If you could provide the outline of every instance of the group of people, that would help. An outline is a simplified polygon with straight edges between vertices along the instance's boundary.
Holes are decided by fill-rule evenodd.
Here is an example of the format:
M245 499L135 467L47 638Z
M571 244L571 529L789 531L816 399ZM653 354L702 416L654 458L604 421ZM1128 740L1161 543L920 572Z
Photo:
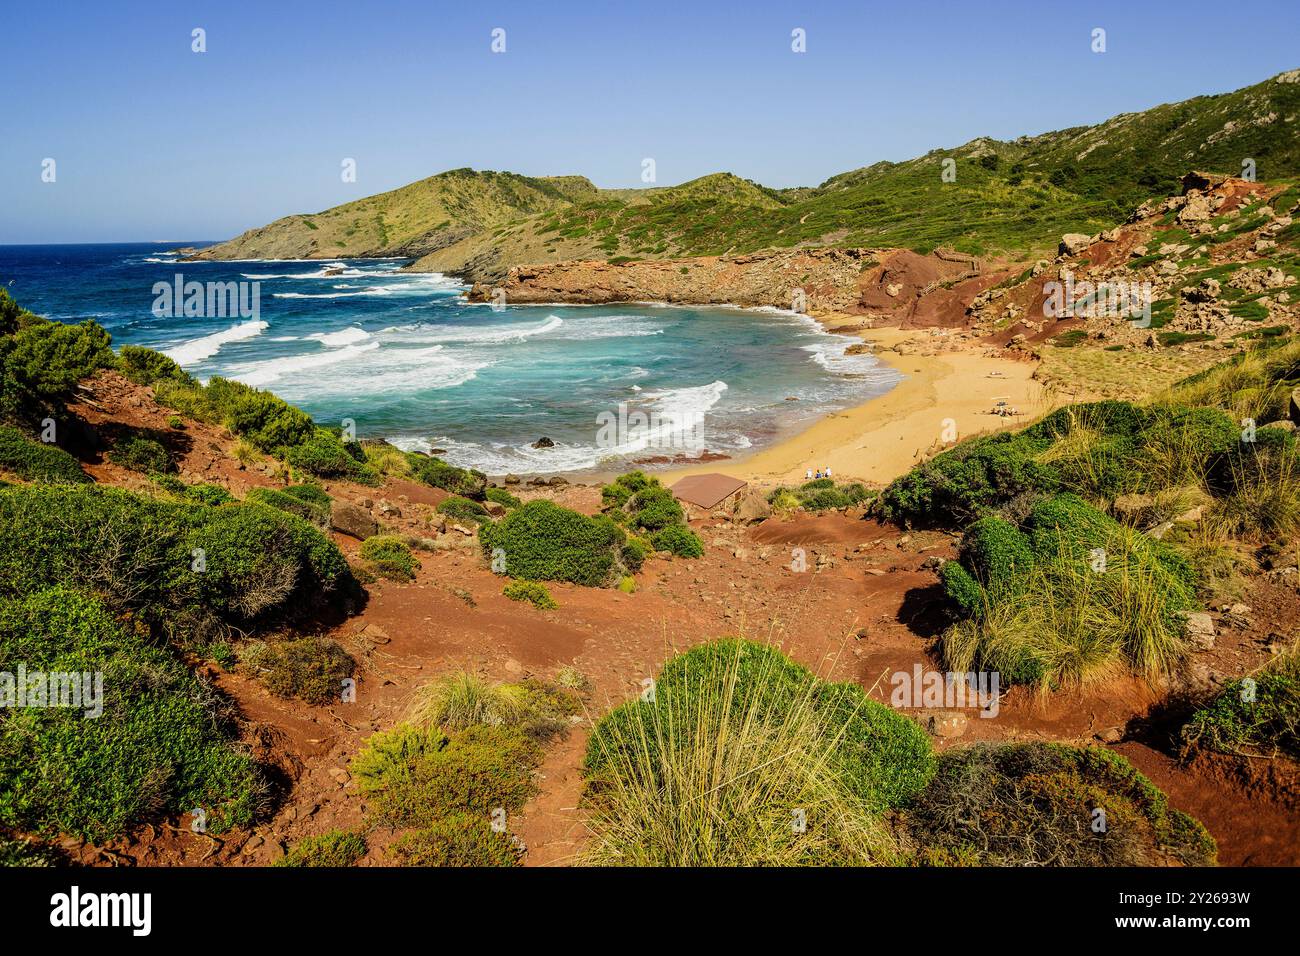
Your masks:
M832 471L830 467L816 469L815 475L813 469L808 469L806 473L806 480L812 480L826 478L832 478Z

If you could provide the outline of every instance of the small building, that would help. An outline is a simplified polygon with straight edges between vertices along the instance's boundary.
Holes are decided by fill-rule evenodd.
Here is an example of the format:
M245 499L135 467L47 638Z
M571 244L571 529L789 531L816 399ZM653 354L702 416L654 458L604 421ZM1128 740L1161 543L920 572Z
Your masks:
M694 506L708 512L728 503L734 504L740 492L747 487L747 482L719 473L708 473L684 477L674 484L670 489L678 500L688 505Z

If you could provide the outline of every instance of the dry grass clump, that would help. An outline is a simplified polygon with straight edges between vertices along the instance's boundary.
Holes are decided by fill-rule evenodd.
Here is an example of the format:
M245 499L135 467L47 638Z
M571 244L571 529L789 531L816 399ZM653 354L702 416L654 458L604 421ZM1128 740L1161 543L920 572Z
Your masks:
M600 722L588 748L587 768L591 782L586 797L593 837L582 860L587 864L638 866L868 865L890 861L895 851L894 839L879 818L851 793L835 760L851 722L840 713L832 727L818 705L816 680L790 680L790 671L772 658L744 656L745 642L736 642L736 653L719 655L681 691L658 693L654 702L636 701L616 709Z

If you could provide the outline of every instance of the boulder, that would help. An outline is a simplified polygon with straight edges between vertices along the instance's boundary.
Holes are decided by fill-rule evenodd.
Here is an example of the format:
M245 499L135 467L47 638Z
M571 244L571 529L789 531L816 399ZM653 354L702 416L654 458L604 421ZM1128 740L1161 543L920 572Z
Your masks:
M555 446L555 442L548 437L543 436L529 446L535 449L550 448Z
M1198 191L1193 191L1188 194L1187 201L1178 214L1178 223L1183 224L1208 220L1212 214L1210 200L1206 195Z
M1086 250L1091 242L1091 237L1085 234L1069 233L1062 236L1059 247L1059 254L1064 255L1076 255Z
M771 507L765 496L755 490L751 490L737 501L733 514L733 519L738 522L747 523L754 523L767 519L771 514Z
M1185 634L1194 647L1199 650L1208 650L1213 648L1215 640L1215 626L1212 616L1206 612L1188 613L1185 624Z
M507 474L504 478L504 485L517 485L521 483L521 480L519 476L514 474Z
M482 504L488 514L494 517L501 517L505 515L507 510L504 505L494 501L487 501Z
M332 507L330 525L332 529L361 541L378 533L378 523L367 511L356 505L345 502L336 502Z

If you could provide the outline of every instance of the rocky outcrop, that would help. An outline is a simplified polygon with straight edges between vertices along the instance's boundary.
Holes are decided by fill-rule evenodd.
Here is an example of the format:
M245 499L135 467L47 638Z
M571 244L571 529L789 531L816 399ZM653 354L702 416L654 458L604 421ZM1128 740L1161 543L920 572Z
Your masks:
M770 251L731 257L715 256L616 263L592 260L512 266L499 287L477 282L469 294L471 301L491 301L498 287L508 303L580 302L593 303L652 301L698 304L725 304L798 310L842 310L854 306L859 298L859 276L875 262L872 249L811 249Z

